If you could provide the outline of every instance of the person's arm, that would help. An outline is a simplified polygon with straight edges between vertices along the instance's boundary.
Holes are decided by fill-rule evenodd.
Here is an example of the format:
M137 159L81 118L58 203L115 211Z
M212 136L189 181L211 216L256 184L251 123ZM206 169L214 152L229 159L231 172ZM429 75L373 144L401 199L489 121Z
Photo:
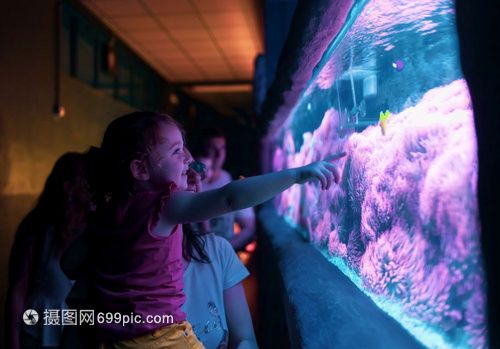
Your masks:
M254 349L258 348L256 340L251 317L243 287L241 282L223 291L224 304L229 333L229 340L230 348L245 349Z
M27 291L29 278L27 274L23 274L20 278L18 282L9 289L6 302L6 322L8 327L8 331L6 335L8 348L16 349L20 349L20 329L21 321L25 307L25 299Z
M20 349L20 329L23 313L25 310L25 302L30 279L32 272L34 247L34 243L33 239L29 238L24 239L17 236L11 251L11 255L9 264L9 283L6 304L6 312L5 316L6 322L6 340L7 348Z
M61 269L68 278L74 280L81 278L85 272L85 264L88 253L88 238L86 233L80 233L78 237L74 238L65 249L62 254L60 261L60 265Z
M246 245L253 241L255 238L255 216L240 216L236 215L235 220L239 225L241 230L240 230L239 234L234 235L230 242L234 249L237 251L244 249Z
M295 184L300 184L309 181L319 181L323 189L328 189L334 180L337 184L341 177L336 166L328 161L342 157L346 153L342 153L327 160L315 162L305 166L239 180L232 182L221 188L201 193L181 192L173 195L166 206L162 217L164 226L170 227L176 224L202 221L234 211L261 204Z

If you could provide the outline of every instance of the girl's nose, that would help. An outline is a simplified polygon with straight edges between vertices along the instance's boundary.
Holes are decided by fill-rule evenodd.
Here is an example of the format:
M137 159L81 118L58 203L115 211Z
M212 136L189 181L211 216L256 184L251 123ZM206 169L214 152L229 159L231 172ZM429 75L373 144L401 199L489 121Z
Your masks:
M193 159L191 154L187 148L184 148L184 163L189 163L193 161Z

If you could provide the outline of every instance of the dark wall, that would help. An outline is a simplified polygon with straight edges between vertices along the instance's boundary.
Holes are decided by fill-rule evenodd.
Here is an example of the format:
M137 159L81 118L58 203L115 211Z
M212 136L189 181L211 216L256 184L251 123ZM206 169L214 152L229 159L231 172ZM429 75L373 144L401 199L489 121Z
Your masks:
M288 36L290 24L292 20L295 10L297 4L297 0L266 0L265 3L264 17L265 33L265 46L266 86L268 89L274 79L277 65L281 55L284 44Z
M63 76L61 84L61 100L66 110L66 118L58 119L53 117L51 112L54 98L54 56L53 49L55 0L42 1L12 1L2 2L2 10L3 18L0 22L0 68L2 79L0 86L0 247L0 348L3 344L4 316L7 275L7 263L16 227L22 218L32 206L43 185L48 174L57 158L63 153L69 151L84 151L91 145L98 145L105 127L116 116L133 110L131 107L95 90L89 86L68 76Z
M499 218L500 208L500 110L499 106L500 96L500 28L499 24L500 14L498 2L457 0L457 21L461 54L462 68L469 87L473 104L476 131L478 143L479 172L478 183L478 198L480 215L483 253L488 284L488 305L490 348L500 348L500 254L498 250L500 246L500 222Z

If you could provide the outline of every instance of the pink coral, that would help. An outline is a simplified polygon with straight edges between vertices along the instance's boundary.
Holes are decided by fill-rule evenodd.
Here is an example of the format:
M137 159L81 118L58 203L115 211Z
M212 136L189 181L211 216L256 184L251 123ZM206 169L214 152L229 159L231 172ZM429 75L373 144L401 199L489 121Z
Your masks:
M469 340L469 344L474 348L487 348L486 337L486 329L484 325L485 321L485 307L486 303L485 298L481 289L477 289L473 294L469 300L467 306L465 314L467 322L466 328L468 332L473 334Z
M346 244L342 243L339 238L338 231L338 229L334 229L329 235L328 248L330 254L341 257L345 257L347 254L347 248Z
M406 230L396 226L390 231L384 233L375 241L368 245L360 264L360 273L367 288L374 293L384 295L390 298L396 298L400 300L405 300L409 297L412 284L411 279L412 275L421 275L424 273L425 263L424 257L425 243L417 234L412 239Z

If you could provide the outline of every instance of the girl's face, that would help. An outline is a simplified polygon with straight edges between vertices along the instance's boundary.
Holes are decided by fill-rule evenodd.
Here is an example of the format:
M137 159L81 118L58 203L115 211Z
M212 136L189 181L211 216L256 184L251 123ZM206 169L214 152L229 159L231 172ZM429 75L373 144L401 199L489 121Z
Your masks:
M157 137L157 142L152 148L148 156L147 163L148 169L150 176L149 181L155 189L161 189L173 181L179 190L186 190L187 186L187 176L189 156L185 151L183 137L179 129L174 125L162 123L158 126Z

